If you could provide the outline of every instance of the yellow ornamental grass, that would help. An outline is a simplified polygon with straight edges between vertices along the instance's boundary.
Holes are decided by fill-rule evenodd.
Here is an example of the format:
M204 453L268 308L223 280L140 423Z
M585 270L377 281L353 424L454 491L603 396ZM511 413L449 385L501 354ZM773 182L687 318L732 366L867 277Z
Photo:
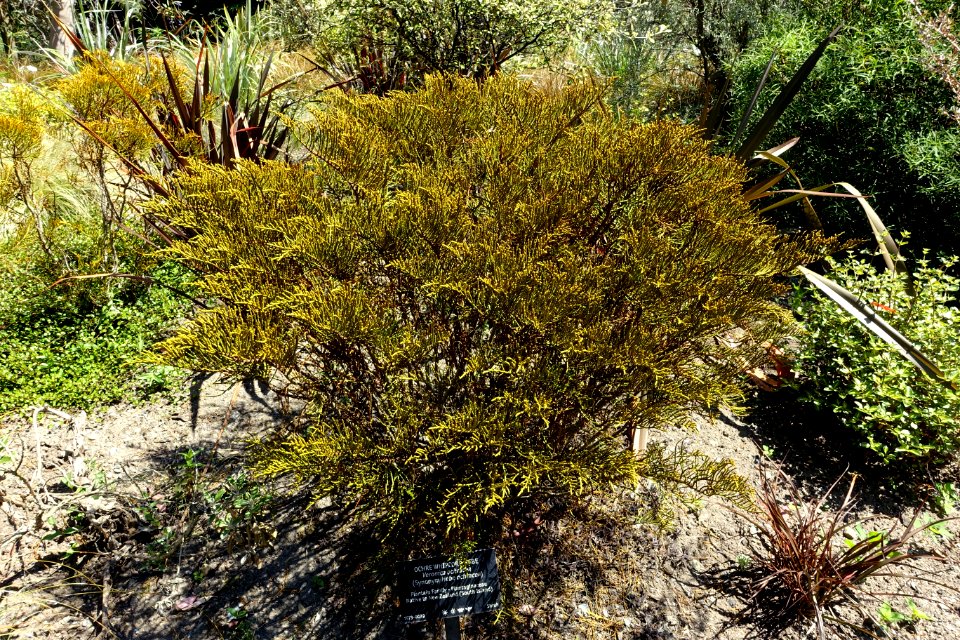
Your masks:
M772 299L784 289L777 277L822 254L824 243L818 236L789 240L759 218L742 198L743 166L713 155L695 130L675 123L640 124L614 119L603 106L603 88L585 82L558 90L543 90L508 76L483 82L434 76L421 91L386 97L329 96L298 134L313 160L301 166L240 163L232 170L200 165L176 180L171 198L153 202L151 212L187 230L190 239L172 246L171 254L206 274L200 285L220 303L159 347L157 358L192 368L242 376L273 370L275 383L309 400L309 428L294 436L266 440L255 448L255 470L263 477L292 473L318 492L357 507L396 536L418 530L422 544L496 537L503 516L541 508L611 485L633 486L642 477L663 478L671 487L692 486L707 493L742 494L743 485L730 466L654 449L656 460L637 459L626 446L628 429L682 420L693 410L716 407L739 397L743 367L763 357L763 343L782 334L788 321Z

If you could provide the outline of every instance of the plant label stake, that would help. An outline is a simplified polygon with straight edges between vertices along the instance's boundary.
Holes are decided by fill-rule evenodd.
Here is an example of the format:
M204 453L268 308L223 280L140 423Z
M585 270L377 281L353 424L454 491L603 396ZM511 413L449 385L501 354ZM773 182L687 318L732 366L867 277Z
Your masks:
M459 617L492 611L500 608L500 588L495 551L491 549L482 549L469 554L462 558L442 557L415 560L402 563L399 569L398 592L401 604L401 622L408 624L444 618L446 640L461 640Z
M445 630L445 640L461 640L459 616L454 618L447 618L444 620Z

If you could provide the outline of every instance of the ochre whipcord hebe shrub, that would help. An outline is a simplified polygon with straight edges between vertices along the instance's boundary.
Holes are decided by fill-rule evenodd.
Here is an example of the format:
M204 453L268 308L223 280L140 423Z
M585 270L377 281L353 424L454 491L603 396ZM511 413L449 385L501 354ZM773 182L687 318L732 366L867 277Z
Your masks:
M200 286L220 302L161 345L157 357L189 367L240 376L271 371L273 382L309 400L309 425L301 432L267 439L254 447L254 468L261 478L291 473L321 495L330 495L382 522L392 532L420 530L417 544L456 540L490 531L503 515L613 484L632 486L642 477L663 476L719 492L743 490L730 468L695 457L672 457L657 446L639 460L626 446L625 430L683 419L691 409L717 406L737 397L744 367L763 357L763 343L783 333L787 320L772 299L784 289L777 277L823 252L820 238L787 239L759 218L742 198L743 164L711 154L696 130L668 122L643 125L615 119L603 106L603 88L587 83L546 90L509 77L478 82L433 76L421 91L386 97L329 95L299 134L312 159L303 165L240 163L235 171L201 165L176 180L172 198L153 202L152 212L186 229L191 238L173 246L171 254L207 274ZM671 469L667 459L690 467Z

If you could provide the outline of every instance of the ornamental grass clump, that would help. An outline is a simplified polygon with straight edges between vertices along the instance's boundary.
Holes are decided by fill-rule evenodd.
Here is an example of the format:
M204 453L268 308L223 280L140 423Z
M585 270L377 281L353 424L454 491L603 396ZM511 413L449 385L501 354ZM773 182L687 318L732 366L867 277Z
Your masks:
M831 495L839 483L840 478L816 501L806 501L793 481L778 468L773 476L764 475L762 487L758 494L758 513L743 515L755 528L750 565L740 571L739 587L746 591L747 603L735 620L743 619L770 633L781 633L803 619L812 621L817 638L840 637L878 637L868 627L880 628L872 615L863 605L870 601L875 605L885 602L884 597L905 595L879 591L871 584L873 579L914 579L941 586L927 571L916 566L916 561L923 558L942 559L932 553L916 550L915 542L918 534L945 521L941 520L920 524L917 512L900 532L868 529L868 522L851 517L856 506L853 494L856 476L852 476L846 493L835 510L828 507ZM841 607L849 607L866 621L862 623Z
M388 97L329 95L298 134L313 161L300 165L238 162L233 170L201 165L177 178L170 198L154 201L152 213L188 230L191 239L175 243L169 252L205 274L200 285L220 306L203 312L158 350L158 358L190 368L242 376L272 372L272 382L308 400L308 426L301 431L267 438L254 447L254 469L260 478L291 474L320 496L330 496L382 524L400 541L402 531L419 531L416 545L495 536L503 519L611 485L635 488L638 478L668 476L672 486L694 486L709 493L739 492L743 484L729 466L653 447L645 460L627 449L627 431L683 419L690 410L727 404L739 395L743 368L764 358L763 343L783 333L787 319L771 299L784 290L777 277L823 251L819 236L788 240L758 217L741 195L745 169L732 159L713 157L696 130L674 123L639 124L616 120L603 106L603 88L587 83L549 91L506 76L484 82L433 76L422 90Z

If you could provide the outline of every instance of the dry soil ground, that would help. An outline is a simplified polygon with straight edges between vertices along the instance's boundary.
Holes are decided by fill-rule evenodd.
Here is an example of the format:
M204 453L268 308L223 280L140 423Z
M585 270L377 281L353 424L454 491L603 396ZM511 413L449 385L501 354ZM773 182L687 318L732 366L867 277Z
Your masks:
M271 505L244 481L241 453L246 442L294 418L262 384L232 385L196 378L182 396L141 406L116 406L84 416L42 412L4 419L1 430L7 446L0 514L0 638L113 638L153 640L182 638L371 639L440 637L435 629L399 626L389 584L369 561L378 543L341 524L341 512L328 503L310 506L308 497L281 498ZM719 580L747 560L755 529L734 511L711 499L681 514L673 532L658 532L632 521L635 502L625 494L586 501L595 523L588 527L570 516L523 531L500 551L507 558L526 553L531 567L503 585L510 602L498 621L492 615L467 621L464 638L742 639L757 631L735 617L744 596ZM924 478L898 479L862 463L857 449L837 450L831 424L790 409L790 402L761 395L750 423L731 418L697 419L699 431L667 430L653 436L674 445L685 440L711 456L728 458L755 484L775 466L761 454L762 446L810 497L819 495L849 467L859 472L857 517L868 518L867 530L902 527L923 503ZM909 595L930 619L873 630L897 638L960 639L960 544L960 524L948 523L946 535L920 534L912 550L938 552L945 560L920 562L935 583L912 577L876 583L875 590ZM907 613L904 596L883 596L837 612L860 625L885 601ZM783 640L814 637L808 623L775 635ZM957 481L948 469L935 479Z

